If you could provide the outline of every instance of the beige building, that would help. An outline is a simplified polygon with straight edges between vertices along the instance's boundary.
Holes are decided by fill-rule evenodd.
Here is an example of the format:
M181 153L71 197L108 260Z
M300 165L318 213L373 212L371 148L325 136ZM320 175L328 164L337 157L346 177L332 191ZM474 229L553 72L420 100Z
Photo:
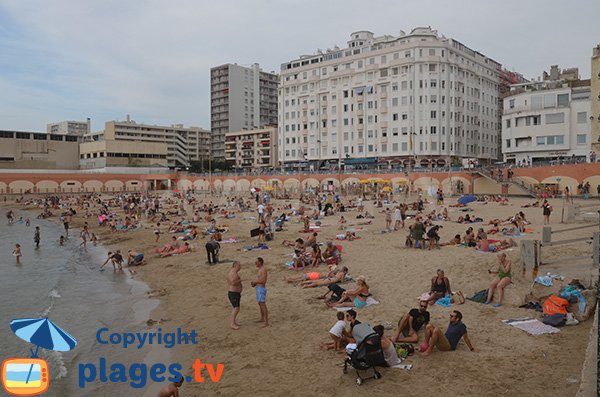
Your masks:
M401 31L399 36L384 35L377 37L370 31L359 31L351 34L346 48L334 47L281 64L279 91L279 146L279 159L285 165L294 167L308 164L372 164L378 162L415 162L420 166L446 165L460 158L475 158L489 162L502 157L497 147L500 140L500 118L499 105L501 64L454 39L445 37L429 27L418 27L407 34Z
M79 162L81 169L85 169L111 167L168 167L168 149L166 143L146 142L111 140L99 140L95 141L85 142L80 144L80 155Z
M598 155L600 155L600 43L593 50L591 62L591 114L590 118L591 122L591 134L592 150Z
M225 159L232 167L257 170L256 169L276 167L278 165L277 154L277 137L276 126L260 129L246 130L235 132L229 132L225 134Z
M55 123L47 124L47 134L69 135L82 136L91 132L91 121L89 117L86 121L62 121Z
M37 132L5 131L0 131L0 168L23 169L79 169L79 146L78 137L74 136L54 135Z
M127 116L126 121L110 121L105 123L105 127L103 131L85 135L82 151L82 168L95 168L99 160L86 161L90 159L87 155L95 153L99 156L102 152L111 153L116 157L120 157L120 154L134 153L139 156L132 158L140 161L146 166L158 165L173 168L185 168L190 166L192 161L200 161L210 156L210 131L195 127L185 127L180 124L168 126L162 126L136 123ZM104 150L96 145L86 145L90 142L103 142L116 142L116 144L108 144ZM163 144L166 148L166 162L160 161L164 155ZM112 166L113 160L105 166ZM118 148L123 143L123 149ZM119 166L123 160L118 160Z

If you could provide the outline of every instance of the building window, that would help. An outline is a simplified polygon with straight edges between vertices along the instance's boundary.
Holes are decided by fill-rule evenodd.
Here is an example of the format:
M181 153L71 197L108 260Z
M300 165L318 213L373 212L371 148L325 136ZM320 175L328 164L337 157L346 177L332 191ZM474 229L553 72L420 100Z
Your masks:
M557 97L557 101L558 107L565 107L569 105L569 95L568 93L566 94L558 94Z
M506 121L506 128L511 128L511 121L512 120L508 119Z
M564 113L554 113L550 114L546 114L546 124L555 124L564 123Z
M515 107L515 99L511 99L510 101L509 99L509 108L512 109Z
M577 123L579 124L583 124L587 123L587 112L578 112L577 115Z
M511 141L510 139L506 139L506 148L510 148L511 146Z
M582 145L586 144L587 140L587 135L585 134L577 134L577 143L578 145Z

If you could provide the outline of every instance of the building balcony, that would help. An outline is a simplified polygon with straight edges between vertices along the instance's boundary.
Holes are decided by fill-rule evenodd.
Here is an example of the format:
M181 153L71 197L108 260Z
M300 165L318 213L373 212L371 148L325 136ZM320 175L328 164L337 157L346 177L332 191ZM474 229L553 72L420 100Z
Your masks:
M388 111L388 107L386 106L381 106L380 108L380 112L383 113L387 113Z

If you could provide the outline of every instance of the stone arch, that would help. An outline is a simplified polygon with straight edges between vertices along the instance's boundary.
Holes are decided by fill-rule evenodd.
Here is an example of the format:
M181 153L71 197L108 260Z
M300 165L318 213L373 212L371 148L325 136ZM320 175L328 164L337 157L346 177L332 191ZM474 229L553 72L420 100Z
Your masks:
M139 180L129 180L125 182L125 189L129 191L137 191L142 190L144 189L144 185L143 181Z
M194 181L193 184L195 190L204 190L206 191L210 189L210 184L207 180L203 179L198 179Z
M10 183L9 186L11 193L24 193L28 191L29 191L33 192L34 186L35 185L31 182L26 180L18 180Z
M283 188L287 190L300 190L301 188L301 181L295 178L287 178L283 183Z
M279 188L283 187L283 182L281 179L277 178L270 178L272 179L268 179L267 184L268 186L272 186L273 187L278 186Z
M360 179L356 177L348 177L342 180L342 184L347 184L351 185L355 183L355 184L359 184L360 183Z
M575 179L571 177L567 176L552 176L553 177L548 177L542 180L541 183L557 183L557 182L556 178L559 177L561 179L558 183L558 189L563 191L565 186L568 186L571 191L571 192L576 193L576 189L579 184L579 182Z
M593 196L597 194L597 186L600 185L600 175L594 175L586 178L581 182L584 184L587 182L589 182L591 186L590 187L590 192Z
M390 179L391 184L392 183L392 188L396 188L400 186L406 186L410 184L410 182L408 178L406 177L394 177Z
M223 182L223 191L226 193L234 192L236 189L236 184L235 180L231 179L225 179Z
M413 190L420 190L425 193L431 196L434 191L440 186L440 182L435 178L427 176L429 177L419 177L413 181Z
M442 188L444 193L447 194L460 195L461 193L457 191L457 182L461 181L463 189L463 194L469 194L471 190L470 188L471 184L470 180L464 177L460 176L456 176L452 175L452 176L446 178L442 180Z
M8 193L8 185L5 183L0 181L0 194Z
M328 191L328 187L330 184L334 186L335 189L339 188L340 184L338 179L328 177L321 180L320 187L321 185L321 191L324 192Z
M246 192L250 190L250 181L246 179L239 179L236 183L236 190L239 192Z
M263 179L258 178L251 181L251 187L259 188L263 189L267 184Z
M54 193L59 191L59 186L58 182L51 180L43 180L38 182L37 182L35 186L38 193Z
M213 189L216 191L222 191L223 187L223 182L219 179L215 179L213 182Z
M60 187L62 192L77 192L81 191L81 189L82 185L80 181L72 180L66 180L60 183Z
M102 191L102 188L104 185L101 181L94 179L91 180L83 182L83 191L86 192L98 192Z
M193 187L193 184L191 180L185 179L178 180L177 187L180 191L185 192Z
M319 180L318 180L315 178L310 178L310 177L303 180L302 180L301 184L303 189L312 188L318 187L320 184Z
M111 192L123 190L124 186L123 182L118 180L109 180L104 183L105 191Z

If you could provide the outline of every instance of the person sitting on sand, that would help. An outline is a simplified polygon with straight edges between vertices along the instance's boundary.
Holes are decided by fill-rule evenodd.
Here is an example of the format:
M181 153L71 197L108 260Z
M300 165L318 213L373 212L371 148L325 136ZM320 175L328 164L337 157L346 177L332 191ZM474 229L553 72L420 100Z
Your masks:
M177 382L173 382L171 383L167 386L159 390L159 391L156 395L156 397L179 397L179 393L178 388L182 386L184 380L183 376L180 376L180 378Z
M506 253L501 253L498 255L498 259L499 265L497 271L488 270L489 273L497 273L497 277L494 278L488 289L488 296L485 304L489 304L493 301L494 293L496 290L498 293L498 301L493 307L498 307L502 306L502 302L504 290L505 287L512 282L511 263L507 258Z
M341 283L345 281L348 271L348 267L342 267L341 270L336 268L336 266L331 266L330 270L325 276L325 278L321 278L322 274L317 273L321 277L318 279L308 277L306 280L300 282L301 288L310 288L335 284ZM311 276L315 278L315 275Z
M173 250L179 248L179 243L176 236L172 236L172 242L170 243L165 244L164 246L159 248L155 248L155 253L160 254L162 254Z
M440 244L440 246L459 245L461 244L461 238L460 234L456 234L452 239L445 243Z
M478 239L476 247L477 250L484 252L489 252L490 250L490 245L489 241L485 232L484 233L482 228L478 234Z
M397 352L394 345L393 341L388 337L384 335L384 326L380 324L374 327L373 329L380 337L381 345L383 352L384 358L388 366L392 367L400 363Z
M127 265L130 266L137 266L145 264L144 261L144 254L140 252L138 252L134 250L129 250L128 252L127 261Z
M355 339L353 338L352 331L355 326L362 323L357 319L357 314L355 310L351 309L345 312L345 319L350 325L350 330L344 329L343 334L343 336L348 343L356 343Z
M310 233L310 219L308 216L304 216L303 218L302 216L303 224L303 228L302 232L308 233L309 231Z
M191 252L191 248L188 242L185 242L184 245L169 251L161 254L161 257L165 257L175 255Z
M450 315L450 321L446 332L444 333L438 328L429 323L426 327L425 341L422 347L423 351L423 356L427 356L431 354L435 346L441 351L452 351L456 349L460 339L463 339L471 351L475 351L475 350L467 334L467 327L462 321L462 312L455 310Z
M322 253L320 248L318 244L314 244L313 246L311 266L313 267L317 267L322 261Z
M463 239L465 244L469 247L474 247L478 244L476 244L476 239L472 227L469 227L466 231Z
M452 293L449 280L442 269L437 269L436 276L432 278L430 291L429 293L430 297L427 302L432 305L439 299L447 295L451 295Z
M315 232L305 241L305 247L307 248L311 248L316 245L317 245L317 238L318 234L319 233Z
M367 303L367 299L369 296L369 287L366 281L364 276L360 276L356 279L357 287L353 290L344 292L341 299L335 303L326 302L328 306L333 307L354 307L360 309L366 307Z
M329 331L329 335L332 341L324 342L320 343L320 349L330 350L343 351L346 343L345 338L343 334L346 326L345 320L345 312L337 312L337 321Z
M392 340L397 343L399 342L406 343L417 343L419 339L417 332L425 325L427 325L430 319L430 315L427 310L428 304L427 300L420 300L418 309L414 308L402 316L398 323L398 328L395 335Z
M323 260L328 264L332 264L336 265L339 263L340 259L340 254L338 248L330 241L328 241L326 245L326 249L323 253Z

